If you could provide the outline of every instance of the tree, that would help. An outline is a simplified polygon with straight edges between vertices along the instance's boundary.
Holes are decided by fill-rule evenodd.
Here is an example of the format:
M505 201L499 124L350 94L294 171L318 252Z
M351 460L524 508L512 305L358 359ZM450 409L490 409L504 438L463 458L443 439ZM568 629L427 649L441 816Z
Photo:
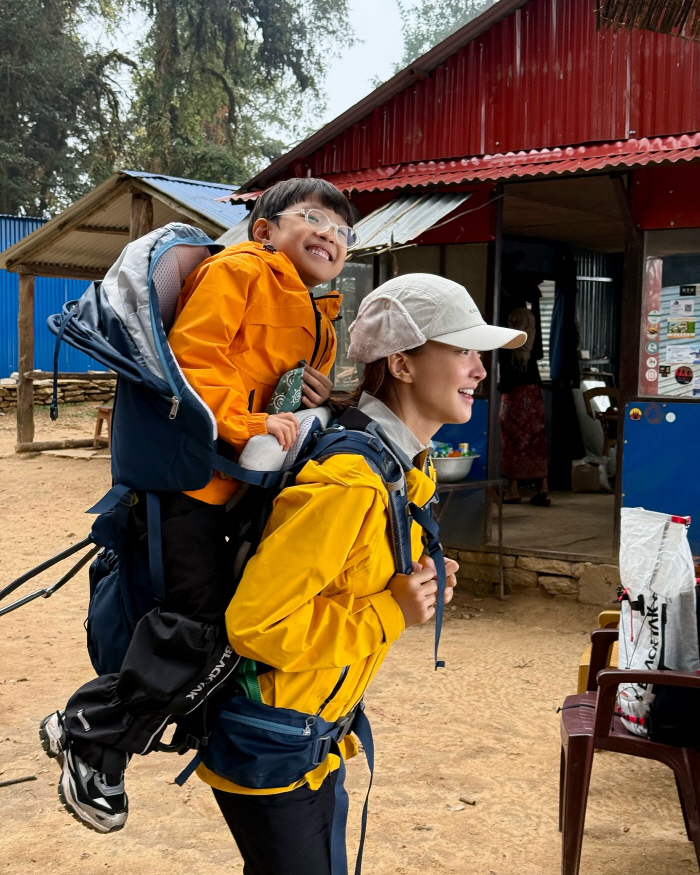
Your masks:
M159 0L139 0L150 13L150 27L140 50L132 118L131 163L148 170L215 181L242 182L285 149L284 142L302 135L314 112L323 108L321 91L325 56L334 43L351 35L347 20L347 0Z
M81 0L4 0L0 5L0 188L0 212L43 216L69 204L108 170L115 157L120 137L119 97L109 74L123 60L117 51L103 55L89 51L78 35ZM106 6L102 14L111 14Z
M121 166L174 175L235 183L242 182L312 129L323 103L324 62L339 41L352 42L345 0L0 0L0 212L47 216L63 208ZM86 36L90 19L109 24L116 39L128 15L144 15L144 39L132 50L89 46ZM132 71L129 81L122 87L125 72Z
M402 23L402 31L404 43L404 55L395 68L396 72L408 66L415 60L495 3L497 0L421 0L411 5L397 0Z

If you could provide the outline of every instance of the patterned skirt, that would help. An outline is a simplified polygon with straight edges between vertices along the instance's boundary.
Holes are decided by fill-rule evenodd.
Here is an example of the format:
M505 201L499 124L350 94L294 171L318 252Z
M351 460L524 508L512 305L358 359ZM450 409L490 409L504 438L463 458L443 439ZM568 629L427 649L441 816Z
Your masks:
M536 384L518 387L501 395L500 420L501 476L509 480L524 480L547 478L547 450L544 402L540 386Z

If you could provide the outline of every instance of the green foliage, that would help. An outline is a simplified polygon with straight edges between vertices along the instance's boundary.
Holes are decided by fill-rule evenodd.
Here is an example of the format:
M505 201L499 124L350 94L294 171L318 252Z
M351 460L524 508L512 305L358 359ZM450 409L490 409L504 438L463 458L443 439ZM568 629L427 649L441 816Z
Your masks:
M309 133L323 107L322 85L326 58L336 44L353 42L347 15L347 0L0 0L0 212L47 215L60 210L121 166L186 177L239 184L282 152L295 140ZM143 36L132 52L88 46L85 22L98 22L116 41L128 15L144 16Z
M140 71L136 74L131 149L128 156L133 165L152 171L219 181L242 182L284 149L284 141L299 135L311 113L322 109L320 90L324 55L347 28L347 1L315 0L154 0L150 13L151 26L139 50Z
M101 164L112 161L118 144L117 97L109 80L109 75L119 58L113 55L105 57L86 51L77 34L79 19L78 0L3 0L0 9L0 212L44 215L65 206L85 191L90 179L102 175Z
M397 0L402 23L402 31L404 43L404 55L395 68L395 73L408 66L417 58L424 54L493 4L497 0L419 0L411 5Z

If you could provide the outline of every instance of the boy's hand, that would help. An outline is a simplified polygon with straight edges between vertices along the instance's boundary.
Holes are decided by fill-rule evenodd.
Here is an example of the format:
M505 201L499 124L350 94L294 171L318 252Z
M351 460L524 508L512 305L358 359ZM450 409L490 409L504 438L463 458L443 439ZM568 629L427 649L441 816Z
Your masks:
M274 435L284 450L289 450L299 434L300 423L292 413L288 412L268 415L266 423L268 433Z
M312 408L321 406L327 401L330 396L333 385L329 378L316 369L307 365L304 370L303 376L302 395L302 404L308 408Z
M407 627L424 623L434 615L438 589L437 584L435 566L431 558L423 556L420 562L413 562L413 573L409 575L396 574L391 578L388 587L401 609ZM444 604L451 602L456 581L455 574L459 566L454 560L446 559L447 586L445 591Z

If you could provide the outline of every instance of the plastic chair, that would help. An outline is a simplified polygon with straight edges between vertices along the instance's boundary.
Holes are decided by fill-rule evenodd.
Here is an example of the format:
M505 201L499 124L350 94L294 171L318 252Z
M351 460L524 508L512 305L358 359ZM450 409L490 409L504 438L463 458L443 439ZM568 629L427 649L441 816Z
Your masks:
M578 875L593 754L597 748L659 761L670 767L674 772L688 837L694 844L700 867L700 752L692 748L679 748L657 743L630 733L614 713L618 686L622 683L662 684L700 689L700 675L681 672L604 669L608 650L617 638L618 630L605 629L594 631L591 636L592 646L587 691L566 698L562 710L559 818L562 835L562 875Z
M587 690L591 650L592 645L588 643L580 659L578 671L578 679L577 692L581 693ZM620 608L616 609L606 609L599 613L598 617L599 629L612 628L617 629L619 624L620 614ZM609 649L608 657L604 667L617 667L618 661L618 642L616 641Z

